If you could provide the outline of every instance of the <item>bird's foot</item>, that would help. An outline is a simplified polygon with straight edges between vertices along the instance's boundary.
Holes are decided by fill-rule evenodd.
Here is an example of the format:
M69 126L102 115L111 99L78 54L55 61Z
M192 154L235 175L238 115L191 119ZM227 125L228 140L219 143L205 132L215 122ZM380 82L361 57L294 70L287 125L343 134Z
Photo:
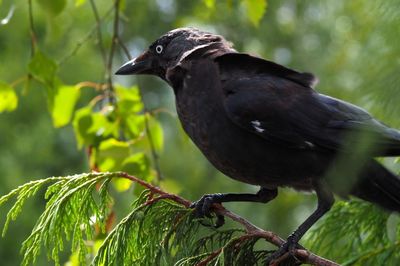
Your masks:
M305 248L298 244L298 240L295 234L291 234L293 235L290 235L285 243L269 257L267 261L267 265L275 265L281 259L288 254L290 257L295 258L295 251L298 249L303 249Z
M195 209L195 216L199 218L203 218L205 217L212 218L212 205L215 203L221 203L220 199L221 201L222 194L207 194L202 196L199 200L192 203L190 207ZM225 223L224 216L219 214L216 214L217 220L213 227L217 228L221 226ZM202 224L206 226L211 226L209 225L201 222Z

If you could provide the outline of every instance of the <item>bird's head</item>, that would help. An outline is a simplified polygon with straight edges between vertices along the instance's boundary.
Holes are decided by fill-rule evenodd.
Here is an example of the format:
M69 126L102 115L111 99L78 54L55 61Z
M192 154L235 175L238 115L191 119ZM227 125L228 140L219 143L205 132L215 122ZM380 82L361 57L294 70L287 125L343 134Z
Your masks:
M118 75L124 75L147 74L156 75L163 79L165 79L167 69L176 66L180 61L183 58L192 51L200 47L204 47L210 44L219 43L230 48L230 44L220 35L216 35L193 28L180 28L167 32L149 46L149 48L137 57L127 62L118 69L116 73Z

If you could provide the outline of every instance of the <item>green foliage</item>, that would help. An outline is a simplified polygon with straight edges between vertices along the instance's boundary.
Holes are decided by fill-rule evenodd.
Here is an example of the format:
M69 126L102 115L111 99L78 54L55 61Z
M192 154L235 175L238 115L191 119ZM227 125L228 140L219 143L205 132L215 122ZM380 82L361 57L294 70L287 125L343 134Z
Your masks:
M18 98L13 88L6 83L0 81L0 113L6 111L10 112L16 109L18 104Z
M49 15L54 16L55 16L61 13L64 9L67 3L67 0L37 0L37 1L39 4Z
M47 256L52 259L59 265L59 254L64 248L64 239L72 241L72 251L79 251L79 260L84 263L87 252L85 241L92 239L93 231L93 223L95 222L104 233L105 229L105 219L108 214L108 206L110 199L107 189L110 178L115 175L104 173L99 174L85 174L66 177L56 177L33 181L19 187L8 194L0 198L0 205L10 200L16 196L17 200L7 215L7 220L3 232L4 235L8 227L9 222L16 219L22 208L26 200L37 193L40 188L51 182L54 183L47 188L45 196L47 203L45 210L39 218L29 237L24 242L20 251L25 255L21 265L27 265L34 264L36 258L40 252L42 245L47 249ZM101 184L99 189L97 195L92 194L96 184Z
M356 200L345 202L338 202L326 216L323 221L313 228L311 232L306 235L305 243L310 249L318 254L332 258L338 261L343 265L396 265L400 258L400 243L398 239L400 238L400 223L389 225L388 222L389 214L386 212L368 203ZM391 238L388 233L393 230Z
M60 252L64 250L67 241L71 241L71 254L77 254L76 259L82 264L103 265L190 265L207 262L215 265L263 265L272 251L260 246L262 238L248 235L243 230L233 229L217 230L200 226L199 220L194 219L191 210L164 195L171 195L147 190L143 191L132 204L130 213L126 216L108 233L107 228L111 199L109 192L109 184L114 179L118 180L125 175L118 172L110 173L106 172L60 177L54 177L33 181L21 186L0 198L0 206L15 198L15 203L9 210L3 232L4 237L10 222L18 217L27 199L35 195L42 187L47 186L45 197L47 201L46 207L29 236L24 242L21 249L24 257L21 265L33 265L43 246L46 250L47 256L59 265ZM383 262L387 265L394 265L398 258L400 226L398 222L391 225L393 237L384 225L388 224L389 215L373 206L360 201L338 202L323 222L307 235L306 243L312 250L343 262L343 265L373 265ZM88 243L93 242L99 233L107 235L98 250ZM339 242L338 248L331 248Z
M79 7L80 6L84 4L85 4L86 0L75 0L75 6Z
M119 133L114 123L108 120L106 113L94 112L90 106L84 107L76 111L73 123L76 137L78 142L79 147L88 146L98 146L102 140L116 136Z
M207 7L213 9L211 8L215 8L215 0L203 0L203 1Z
M260 238L256 237L247 237L242 231L235 229L230 229L232 230L218 231L201 238L197 240L194 246L194 250L190 253L194 255L178 260L175 265L184 266L196 265L207 260L207 265L242 265L246 266L257 265L265 265L267 259L273 251L258 249L255 244L259 243Z
M28 68L29 72L34 78L43 83L47 86L52 90L53 90L55 78L57 70L57 65L54 60L53 60L40 51L36 51L34 55L28 65Z
M251 21L253 25L258 26L267 9L267 1L265 0L244 0L243 3L246 9L247 15L250 21Z
M97 173L85 174L63 177L54 177L30 182L21 186L0 198L0 206L16 197L16 201L7 214L7 219L3 232L3 236L7 230L9 222L16 219L27 199L35 195L43 186L48 185L45 195L47 202L46 207L29 236L24 242L21 249L24 257L21 265L33 265L43 246L47 251L47 257L53 259L56 265L60 265L59 257L65 246L65 241L71 241L71 252L78 255L77 260L83 264L88 264L88 253L93 255L92 265L173 265L192 265L207 259L217 265L255 265L264 261L270 252L263 250L256 250L255 245L260 238L247 236L242 230L232 229L218 231L214 229L200 228L200 224L193 216L191 210L174 201L146 190L141 193L132 205L132 211L119 222L104 240L98 250L89 249L88 243L94 240L97 228L100 233L107 233L106 228L111 200L109 192L109 182L115 178L119 179L124 174L116 173Z
M75 106L79 98L80 94L80 88L77 86L72 86L60 85L56 90L51 110L50 110L53 122L54 127L58 128L66 125L70 122L73 115Z
M197 225L193 226L187 224L187 220L190 212L179 205L170 201L160 201L150 206L145 204L148 199L148 191L146 191L133 203L133 211L121 221L107 237L95 258L93 264L96 265L120 265L124 264L131 265L159 265L163 254L163 244L166 249L167 253L172 247L177 245L177 243L169 246L168 239L163 239L167 236L177 241L185 239L185 243L189 241L186 236L191 234L193 237ZM174 230L186 221L186 227L188 230L186 235L182 232L175 234ZM177 242L179 247L184 243Z
M109 139L102 142L96 151L96 155L95 155L99 170L104 171L113 171L122 170L130 173L136 176L140 176L143 180L147 181L151 181L153 177L152 175L150 161L148 157L144 153L140 152L135 153L135 149L132 149L131 145L126 142L118 141L115 139ZM118 180L119 184L123 186L120 187L122 191L130 187L125 186L126 182Z
M148 122L149 132L151 132L151 138L154 145L155 150L158 151L162 151L162 149L164 145L164 141L163 130L160 123L157 120L150 116L148 116Z

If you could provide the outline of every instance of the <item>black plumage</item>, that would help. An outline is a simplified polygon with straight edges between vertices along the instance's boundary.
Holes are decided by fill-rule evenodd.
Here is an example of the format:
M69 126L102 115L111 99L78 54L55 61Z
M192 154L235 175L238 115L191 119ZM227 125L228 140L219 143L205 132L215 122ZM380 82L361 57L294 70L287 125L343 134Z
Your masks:
M313 88L318 81L311 73L301 73L272 62L235 51L223 37L191 28L182 28L168 32L157 40L141 55L122 66L115 74L150 74L158 76L170 84L174 91L179 118L185 131L210 162L227 176L242 182L260 186L258 194L207 194L194 204L199 215L207 215L212 204L231 201L267 202L276 197L278 187L286 186L301 190L316 191L318 198L318 208L288 239L287 243L274 254L273 258L277 258L289 249L294 247L307 230L325 213L330 209L334 201L334 192L343 196L353 195L392 211L400 211L400 179L373 159L377 156L400 156L400 132L379 122L364 110L354 105L316 92ZM340 184L327 176L335 170L336 158L345 156L358 162L350 177L341 177Z

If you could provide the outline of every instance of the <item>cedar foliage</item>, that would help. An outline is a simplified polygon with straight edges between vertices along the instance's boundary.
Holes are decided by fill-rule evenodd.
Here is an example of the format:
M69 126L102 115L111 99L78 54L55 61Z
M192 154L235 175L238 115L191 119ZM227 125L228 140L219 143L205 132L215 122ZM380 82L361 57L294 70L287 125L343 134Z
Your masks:
M215 229L201 230L201 224L194 217L191 210L181 204L169 199L163 199L157 200L156 196L151 190L144 190L133 203L131 212L124 217L105 238L97 252L91 253L92 261L88 260L89 250L86 243L95 239L95 228L99 228L101 232L106 233L106 217L108 217L110 199L109 190L110 181L114 178L121 178L121 173L91 173L64 177L52 177L30 182L15 189L8 194L0 198L0 205L15 199L14 205L9 210L3 232L4 237L10 221L16 219L21 212L25 201L36 194L42 187L47 186L45 196L47 203L44 211L37 221L30 235L24 242L21 249L23 256L22 265L35 264L35 260L41 251L42 246L46 249L48 258L53 260L56 265L60 265L59 254L65 247L65 241L71 241L72 252L79 252L79 262L84 265L89 263L97 265L194 265L206 259L216 251L220 251L217 256L209 261L219 265L256 265L265 261L270 251L255 250L257 238L241 239L245 231L237 229Z
M7 215L7 220L3 229L3 236L5 236L9 223L17 218L22 211L26 200L36 195L41 188L46 187L45 197L47 202L45 209L37 221L31 233L21 246L23 257L22 265L33 265L43 246L48 258L53 260L56 265L60 265L59 254L65 249L66 242L71 242L71 253L78 253L79 263L83 265L203 265L264 265L271 252L260 237L249 237L244 230L233 228L214 229L202 226L198 219L194 218L192 210L180 201L175 200L176 196L168 194L142 182L147 188L134 201L128 214L116 224L110 232L105 229L109 215L111 198L109 185L113 179L124 178L127 174L113 172L83 174L64 177L54 177L28 182L0 198L0 205L15 200ZM371 263L393 265L398 259L400 226L394 224L395 232L388 233L386 225L390 215L369 204L356 200L347 202L339 202L313 230L307 235L306 244L311 250L341 259L343 265L363 265ZM90 245L99 235L97 230L106 235L98 250L90 249ZM341 247L332 250L333 246Z

